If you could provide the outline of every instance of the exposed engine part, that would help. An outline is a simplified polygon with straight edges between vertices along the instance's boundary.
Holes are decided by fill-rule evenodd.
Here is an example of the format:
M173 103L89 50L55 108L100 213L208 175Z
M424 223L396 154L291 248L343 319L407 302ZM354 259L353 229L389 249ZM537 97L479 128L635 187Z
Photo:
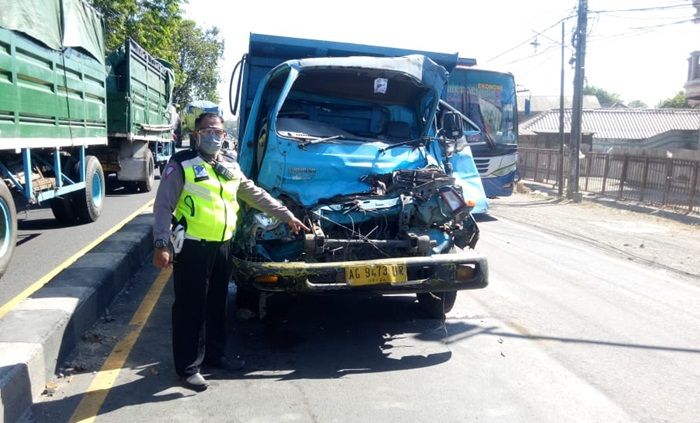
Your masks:
M311 223L312 234L305 234L304 245L304 253L308 256L313 257L322 254L325 248L325 236L320 226L316 223Z
M455 229L452 234L455 245L461 248L468 246L473 249L478 241L480 234L479 229L472 215L468 215L466 219L459 224L455 225Z
M312 233L305 234L304 243L304 252L308 259L313 259L313 261L325 261L321 256L325 255L336 256L341 256L345 259L358 259L365 256L355 251L359 248L368 248L383 251L396 250L408 255L415 255L426 256L430 254L432 249L436 244L429 236L410 233L399 239L372 239L367 236L355 238L328 238L323 232L320 225L312 224Z
M286 226L257 212L247 214L242 220L241 231L248 233L239 237L238 251L268 260L283 253L289 258L289 254L303 255L305 261L316 262L371 259L401 256L426 256L447 251L455 245L461 247L474 246L478 237L478 230L455 179L446 175L439 168L400 170L386 175L370 175L362 179L372 186L371 193L332 198L311 208L304 208L287 197L282 200L299 217L309 224L312 231L303 235L303 239L291 235Z

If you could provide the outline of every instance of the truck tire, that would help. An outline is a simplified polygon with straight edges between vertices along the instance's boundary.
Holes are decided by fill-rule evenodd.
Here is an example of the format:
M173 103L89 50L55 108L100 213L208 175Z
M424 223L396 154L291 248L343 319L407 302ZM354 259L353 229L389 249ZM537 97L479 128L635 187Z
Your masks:
M136 187L139 191L144 192L150 192L153 188L154 183L155 179L155 167L154 158L152 153L150 149L146 149L146 158L145 163L146 169L145 169L147 177L146 180L136 182Z
M17 234L17 226L16 211L13 198L8 188L4 182L0 181L0 278L4 274L9 265L15 249Z
M260 292L252 287L243 287L238 286L236 291L235 302L237 309L247 309L256 314L257 315L259 311Z
M76 217L72 203L71 199L68 197L54 197L50 202L51 209L54 216L57 221L62 224L66 225L75 223Z
M420 306L423 310L430 318L441 319L445 319L445 314L451 311L456 301L457 291L449 291L447 292L440 292L418 293L416 295Z
M83 222L87 223L96 221L100 215L104 206L105 190L105 179L102 167L98 159L93 156L86 156L85 186L84 190L77 191L71 199L77 216Z

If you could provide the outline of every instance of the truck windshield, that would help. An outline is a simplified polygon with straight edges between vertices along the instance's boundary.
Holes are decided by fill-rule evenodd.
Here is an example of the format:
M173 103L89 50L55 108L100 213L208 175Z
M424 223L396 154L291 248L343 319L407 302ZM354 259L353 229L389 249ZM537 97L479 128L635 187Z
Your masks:
M477 124L482 132L497 145L508 145L517 143L516 136L517 132L515 127L517 123L515 115L515 83L512 75L505 73L458 67L450 75L445 100Z
M422 100L429 90L402 74L387 75L367 70L342 68L344 69L314 69L303 72L298 76L277 115L276 128L279 135L293 138L304 144L329 138L329 142L369 142L380 141L391 144L419 137L423 129L420 123L423 119L420 113Z

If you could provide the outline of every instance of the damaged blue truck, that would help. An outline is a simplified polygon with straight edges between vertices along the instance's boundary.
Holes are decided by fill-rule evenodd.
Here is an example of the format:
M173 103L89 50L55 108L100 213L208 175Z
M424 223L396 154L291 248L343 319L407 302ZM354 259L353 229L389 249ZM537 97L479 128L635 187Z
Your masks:
M479 176L463 133L463 123L458 113L439 109L441 96L448 79L448 71L456 65L457 55L409 51L360 45L251 34L249 51L230 80L237 93L231 112L239 112L239 163L244 174L281 201L313 230L295 237L287 226L254 209L242 208L234 258L234 276L240 296L257 299L262 317L266 296L279 292L300 294L342 292L360 292L370 294L416 294L419 304L431 316L441 318L453 308L458 290L484 288L488 283L488 260L474 249L480 234L471 212L485 200Z

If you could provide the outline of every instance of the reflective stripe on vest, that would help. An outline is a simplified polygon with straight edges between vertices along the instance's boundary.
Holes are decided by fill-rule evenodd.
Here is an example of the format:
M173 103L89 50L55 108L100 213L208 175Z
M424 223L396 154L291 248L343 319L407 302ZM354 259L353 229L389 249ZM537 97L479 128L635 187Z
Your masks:
M186 221L186 237L190 239L200 239L210 241L225 241L231 239L235 230L238 206L236 193L240 184L240 180L237 174L235 179L229 181L216 174L212 166L200 157L181 162L185 180L182 192L175 209L175 217L177 222Z

